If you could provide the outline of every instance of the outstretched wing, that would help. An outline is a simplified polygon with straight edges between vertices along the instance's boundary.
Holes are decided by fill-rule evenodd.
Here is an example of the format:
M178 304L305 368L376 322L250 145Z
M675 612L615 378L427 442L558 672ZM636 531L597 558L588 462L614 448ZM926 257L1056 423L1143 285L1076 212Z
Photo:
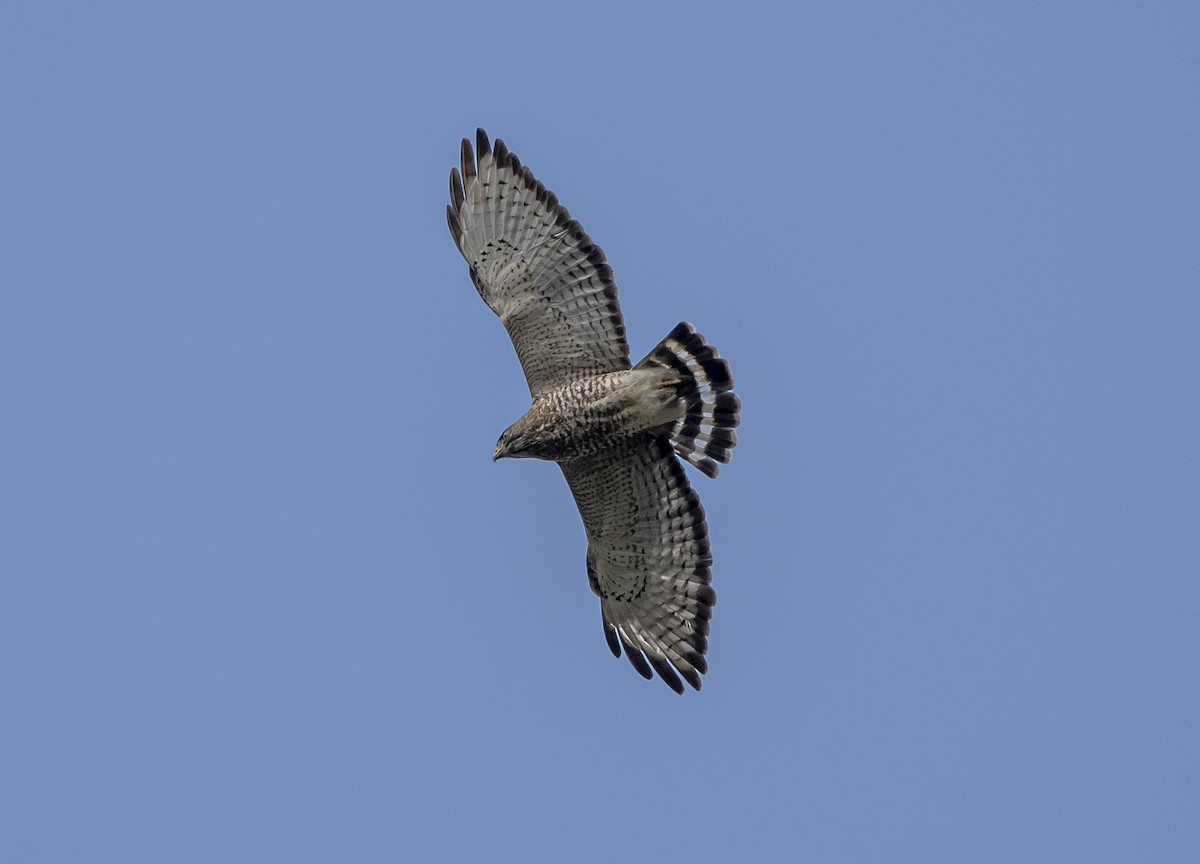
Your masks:
M711 553L703 509L666 437L645 433L620 448L560 464L580 510L588 537L587 566L590 587L600 598L606 641L616 657L623 649L631 663L642 676L651 679L654 670L678 694L684 691L680 676L698 691L707 668L705 657L711 612L716 599L711 583Z
M462 139L461 175L453 168L450 177L451 204L447 209L448 226L459 249L470 266L471 277L482 298L503 322L515 347L533 396L578 378L630 368L629 352L612 272L602 252L569 213L498 138L493 151L483 129L477 131L478 162L468 139Z

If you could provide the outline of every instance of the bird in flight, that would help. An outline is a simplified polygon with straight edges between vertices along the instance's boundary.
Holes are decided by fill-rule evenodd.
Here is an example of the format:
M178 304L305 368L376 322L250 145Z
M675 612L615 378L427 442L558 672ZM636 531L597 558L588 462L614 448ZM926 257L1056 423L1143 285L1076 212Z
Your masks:
M700 690L715 592L711 586L711 553L704 511L679 459L714 478L735 444L740 408L727 363L689 323L680 323L635 366L631 362L611 267L583 228L498 138L493 146L481 128L473 150L470 140L462 139L461 168L451 169L447 224L481 298L503 322L521 362L532 398L531 408L500 435L493 458L533 457L558 463L580 511L587 538L586 570L590 588L599 597L604 635L614 656L624 653L637 672L649 680L654 672L677 693L684 693L683 681Z

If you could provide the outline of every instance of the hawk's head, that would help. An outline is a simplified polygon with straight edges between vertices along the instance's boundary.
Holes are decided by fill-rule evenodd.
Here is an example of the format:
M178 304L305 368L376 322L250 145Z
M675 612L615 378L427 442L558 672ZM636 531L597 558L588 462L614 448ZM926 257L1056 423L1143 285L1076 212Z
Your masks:
M502 458L512 458L531 457L536 454L529 452L532 443L520 432L513 427L509 427L499 438L493 456L493 462Z
M533 458L554 460L558 454L559 439L542 414L532 409L505 430L498 440L493 456L493 461L503 458Z

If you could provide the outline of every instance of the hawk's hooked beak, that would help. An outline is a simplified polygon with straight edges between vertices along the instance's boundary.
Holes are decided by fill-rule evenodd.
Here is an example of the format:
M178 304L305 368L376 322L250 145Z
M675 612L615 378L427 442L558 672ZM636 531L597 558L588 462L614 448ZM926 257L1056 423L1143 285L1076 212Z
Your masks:
M493 462L494 462L509 455L508 449L505 440L502 438L497 444L493 456Z
M521 454L525 445L523 437L506 432L498 441L493 456L493 462L503 458L511 458Z

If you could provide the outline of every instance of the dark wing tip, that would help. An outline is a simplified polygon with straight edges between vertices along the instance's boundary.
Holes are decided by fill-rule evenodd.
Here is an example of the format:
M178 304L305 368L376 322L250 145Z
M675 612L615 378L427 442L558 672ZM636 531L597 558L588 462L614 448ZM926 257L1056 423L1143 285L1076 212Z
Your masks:
M649 660L655 670L663 681L675 692L681 696L684 692L684 688L683 684L672 665L664 658L651 656Z
M460 162L464 184L468 184L477 174L475 156L469 139L464 137L461 144Z
M621 656L621 650L620 641L617 635L616 628L609 624L604 620L602 614L602 620L604 632L607 644L612 654L618 658Z
M482 128L477 128L476 133L476 149L479 160L482 161L485 157L491 153L491 148L487 134Z
M449 181L451 201L456 209L460 208L465 200L465 192L463 183L458 168L452 168Z
M648 680L653 678L653 672L642 651L631 644L624 637L622 640L626 656L630 663L638 673L644 678Z
M696 665L696 668L683 667L678 670L680 674L694 690L699 691L702 685L701 674L705 670Z

